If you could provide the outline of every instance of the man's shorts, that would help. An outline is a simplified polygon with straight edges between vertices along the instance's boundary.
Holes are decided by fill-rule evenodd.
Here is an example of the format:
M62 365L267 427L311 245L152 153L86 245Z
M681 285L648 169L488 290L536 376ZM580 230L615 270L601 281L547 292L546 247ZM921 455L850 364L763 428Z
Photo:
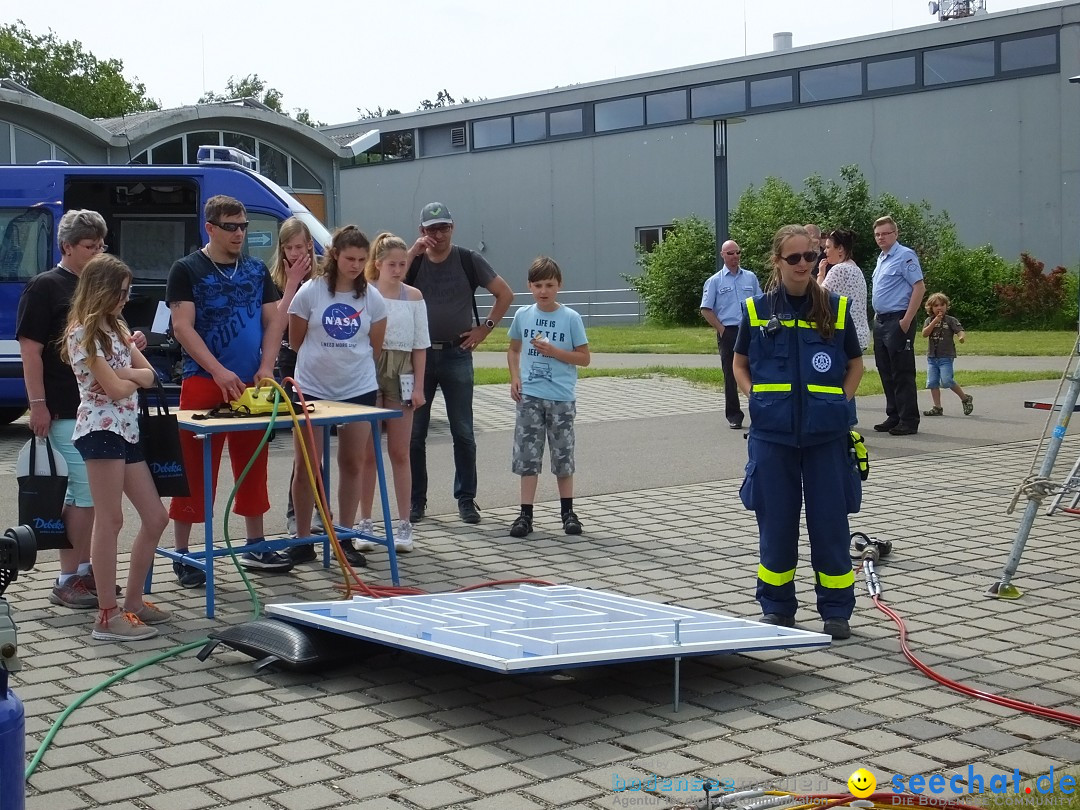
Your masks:
M927 389L943 388L950 389L955 386L954 373L954 357L927 357Z
M575 472L574 450L575 446L574 422L576 415L576 403L572 401L554 401L523 395L517 407L512 464L512 472L522 476L537 475L541 473L545 436L550 449L551 472L558 478L570 476Z
M76 423L76 419L57 419L51 423L49 434L50 443L66 460L68 472L68 480L65 503L81 507L93 507L84 459L72 442L72 437Z

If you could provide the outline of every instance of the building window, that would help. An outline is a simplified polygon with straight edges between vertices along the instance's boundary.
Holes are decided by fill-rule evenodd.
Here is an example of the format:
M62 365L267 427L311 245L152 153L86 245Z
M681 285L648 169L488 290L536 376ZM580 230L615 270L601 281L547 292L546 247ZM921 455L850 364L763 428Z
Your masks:
M913 55L899 58L867 62L867 91L871 92L895 88L911 87L915 85L917 76L916 59Z
M1058 57L1057 50L1058 37L1056 33L1002 41L1000 45L1000 68L1002 72L1022 71L1040 67L1056 66Z
M793 87L792 76L786 75L771 78L758 80L750 82L750 99L751 107L762 107L780 104L787 104L793 102Z
M693 118L703 118L744 112L746 108L746 83L742 81L731 82L691 88L691 113Z
M236 148L250 155L256 155L256 141L254 137L233 132L223 132L223 145L229 147Z
M411 160L415 158L414 139L414 133L412 129L381 133L379 147L383 160ZM464 134L461 139L464 140Z
M646 123L652 125L685 120L687 116L687 102L685 90L673 91L646 95Z
M287 188L290 184L289 175L289 158L285 153L267 143L260 141L258 145L259 173L276 183Z
M184 163L193 164L197 163L198 157L198 147L205 145L221 145L221 132L196 132L187 134L186 139L186 153Z
M581 108L548 112L549 135L552 137L566 135L578 134L583 132L583 116Z
M515 143L522 143L542 140L547 137L546 122L546 113L540 112L517 115L513 116L513 139Z
M966 44L959 46L926 51L923 56L923 82L925 86L930 86L993 77L995 62L995 47L992 41Z
M636 228L636 240L639 247L642 252L650 252L668 236L674 229L674 225L668 225L660 226L649 226Z
M800 103L808 103L857 96L862 93L862 65L859 61L799 71Z
M479 149L509 144L512 142L512 125L510 116L482 121L473 122L473 133L472 144L474 149Z
M184 145L183 137L178 137L154 146L150 151L150 158L149 163L161 165L183 165L185 161L183 153Z
M45 139L18 127L14 127L14 150L15 162L21 164L33 164L40 161L53 159L53 145Z
M597 102L594 106L594 127L597 132L608 131L643 126L643 100L641 96L632 97L603 102Z

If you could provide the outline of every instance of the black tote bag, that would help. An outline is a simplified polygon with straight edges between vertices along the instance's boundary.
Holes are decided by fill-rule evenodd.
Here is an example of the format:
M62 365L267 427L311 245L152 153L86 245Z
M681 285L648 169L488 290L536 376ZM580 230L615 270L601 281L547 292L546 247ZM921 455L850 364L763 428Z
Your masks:
M17 477L18 488L19 524L30 526L34 532L38 550L72 548L66 532L63 516L67 486L67 476L58 474L53 450L47 436L44 440L44 450L49 462L49 474L38 474L36 455L39 439L30 439L28 474Z
M170 413L164 390L159 381L154 389L141 389L139 424L141 446L159 495L166 497L188 497L190 493L181 447L177 417ZM152 395L157 397L156 412L151 413L149 400Z

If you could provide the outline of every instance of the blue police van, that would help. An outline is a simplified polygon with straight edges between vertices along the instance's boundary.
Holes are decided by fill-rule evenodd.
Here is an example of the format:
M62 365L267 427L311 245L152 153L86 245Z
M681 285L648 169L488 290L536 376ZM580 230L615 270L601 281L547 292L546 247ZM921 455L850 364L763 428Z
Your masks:
M87 166L55 162L0 166L0 425L18 419L28 407L15 324L18 301L28 279L55 266L61 258L55 232L62 214L69 209L92 209L102 214L108 226L107 251L121 258L134 272L130 300L123 313L130 327L148 335L147 356L165 383L179 382L180 349L170 335L151 331L159 303L163 301L168 272L174 261L206 243L202 209L209 198L223 193L244 203L250 220L245 251L270 263L276 249L279 226L292 215L308 224L320 253L331 241L324 225L292 196L258 172L255 158L234 148L200 147L198 165L170 166Z

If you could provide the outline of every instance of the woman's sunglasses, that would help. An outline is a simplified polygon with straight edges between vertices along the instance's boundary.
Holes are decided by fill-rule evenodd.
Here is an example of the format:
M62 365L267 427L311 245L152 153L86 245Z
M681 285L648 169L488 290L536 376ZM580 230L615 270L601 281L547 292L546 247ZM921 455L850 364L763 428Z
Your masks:
M794 266L800 263L800 261L813 262L819 257L817 252L807 251L809 252L797 253L779 257L790 266Z

